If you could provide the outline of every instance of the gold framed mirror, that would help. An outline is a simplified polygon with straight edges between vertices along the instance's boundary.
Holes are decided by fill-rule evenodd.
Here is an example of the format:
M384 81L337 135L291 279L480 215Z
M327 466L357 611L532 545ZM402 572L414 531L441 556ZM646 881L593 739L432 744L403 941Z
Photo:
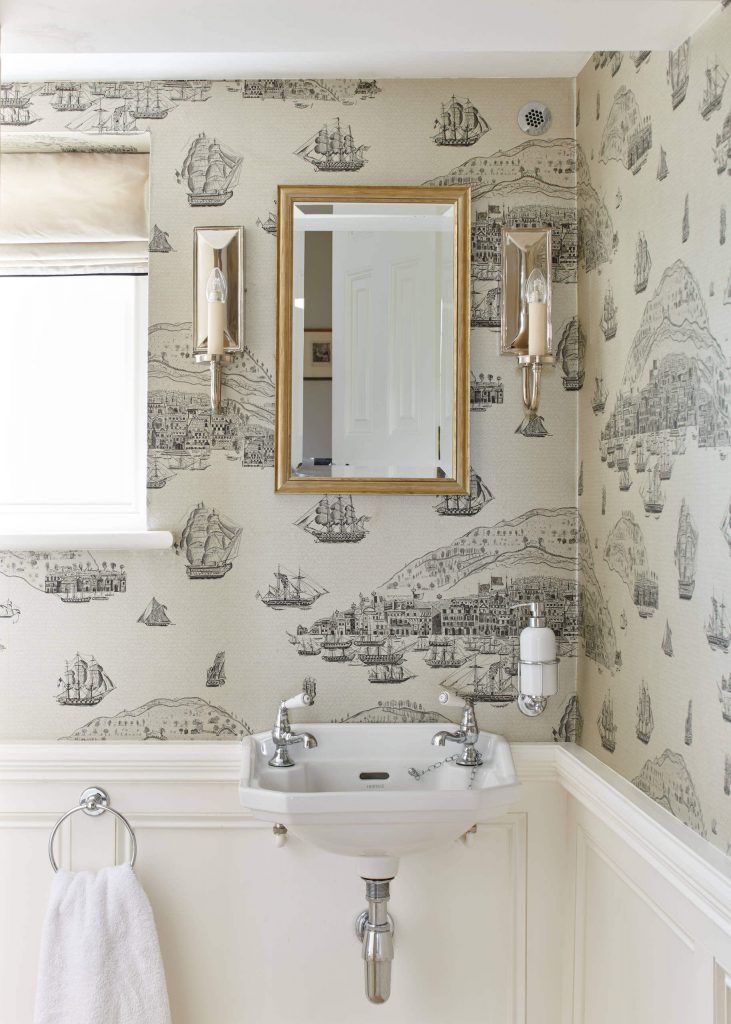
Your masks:
M278 278L275 488L277 492L467 494L469 486L469 384L470 186L422 187L370 186L282 186L278 189Z

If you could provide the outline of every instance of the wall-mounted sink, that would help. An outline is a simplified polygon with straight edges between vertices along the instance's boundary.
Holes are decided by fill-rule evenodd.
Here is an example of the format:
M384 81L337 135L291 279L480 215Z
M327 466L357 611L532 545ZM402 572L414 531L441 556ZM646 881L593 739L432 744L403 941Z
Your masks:
M460 752L431 745L438 727L432 724L394 725L308 724L307 728L318 740L315 749L293 748L294 767L269 767L275 748L269 731L244 738L242 776L240 786L241 803L260 819L285 825L291 833L329 851L359 859L359 874L369 879L394 877L400 856L457 838L473 825L501 813L515 800L519 787L508 742L499 735L481 732L476 746L484 762L474 769L454 763Z

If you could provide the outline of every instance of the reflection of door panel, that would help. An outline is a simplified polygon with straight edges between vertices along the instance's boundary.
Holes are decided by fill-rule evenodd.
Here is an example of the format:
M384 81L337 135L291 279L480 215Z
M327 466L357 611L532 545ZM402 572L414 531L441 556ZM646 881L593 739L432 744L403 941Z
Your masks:
M333 242L333 458L336 465L380 467L384 474L419 468L432 476L436 460L436 432L439 385L439 332L440 274L432 232L369 232L335 232Z

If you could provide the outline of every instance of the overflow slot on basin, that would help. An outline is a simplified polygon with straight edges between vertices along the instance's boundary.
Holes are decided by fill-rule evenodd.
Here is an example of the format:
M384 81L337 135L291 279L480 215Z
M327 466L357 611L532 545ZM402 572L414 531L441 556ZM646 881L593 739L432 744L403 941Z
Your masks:
M390 773L383 771L364 771L359 774L359 778L364 781L384 781L390 779Z

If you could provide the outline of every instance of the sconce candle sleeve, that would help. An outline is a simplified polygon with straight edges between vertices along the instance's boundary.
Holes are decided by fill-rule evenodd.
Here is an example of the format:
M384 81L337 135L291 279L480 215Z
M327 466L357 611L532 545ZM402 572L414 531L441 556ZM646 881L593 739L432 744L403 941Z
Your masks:
M208 309L207 326L207 352L208 356L217 355L223 355L225 346L226 308L226 297L227 289L225 279L219 268L214 268L211 273L206 288L207 305Z
M528 302L528 353L532 356L542 356L546 354L547 348L547 306L545 302Z

